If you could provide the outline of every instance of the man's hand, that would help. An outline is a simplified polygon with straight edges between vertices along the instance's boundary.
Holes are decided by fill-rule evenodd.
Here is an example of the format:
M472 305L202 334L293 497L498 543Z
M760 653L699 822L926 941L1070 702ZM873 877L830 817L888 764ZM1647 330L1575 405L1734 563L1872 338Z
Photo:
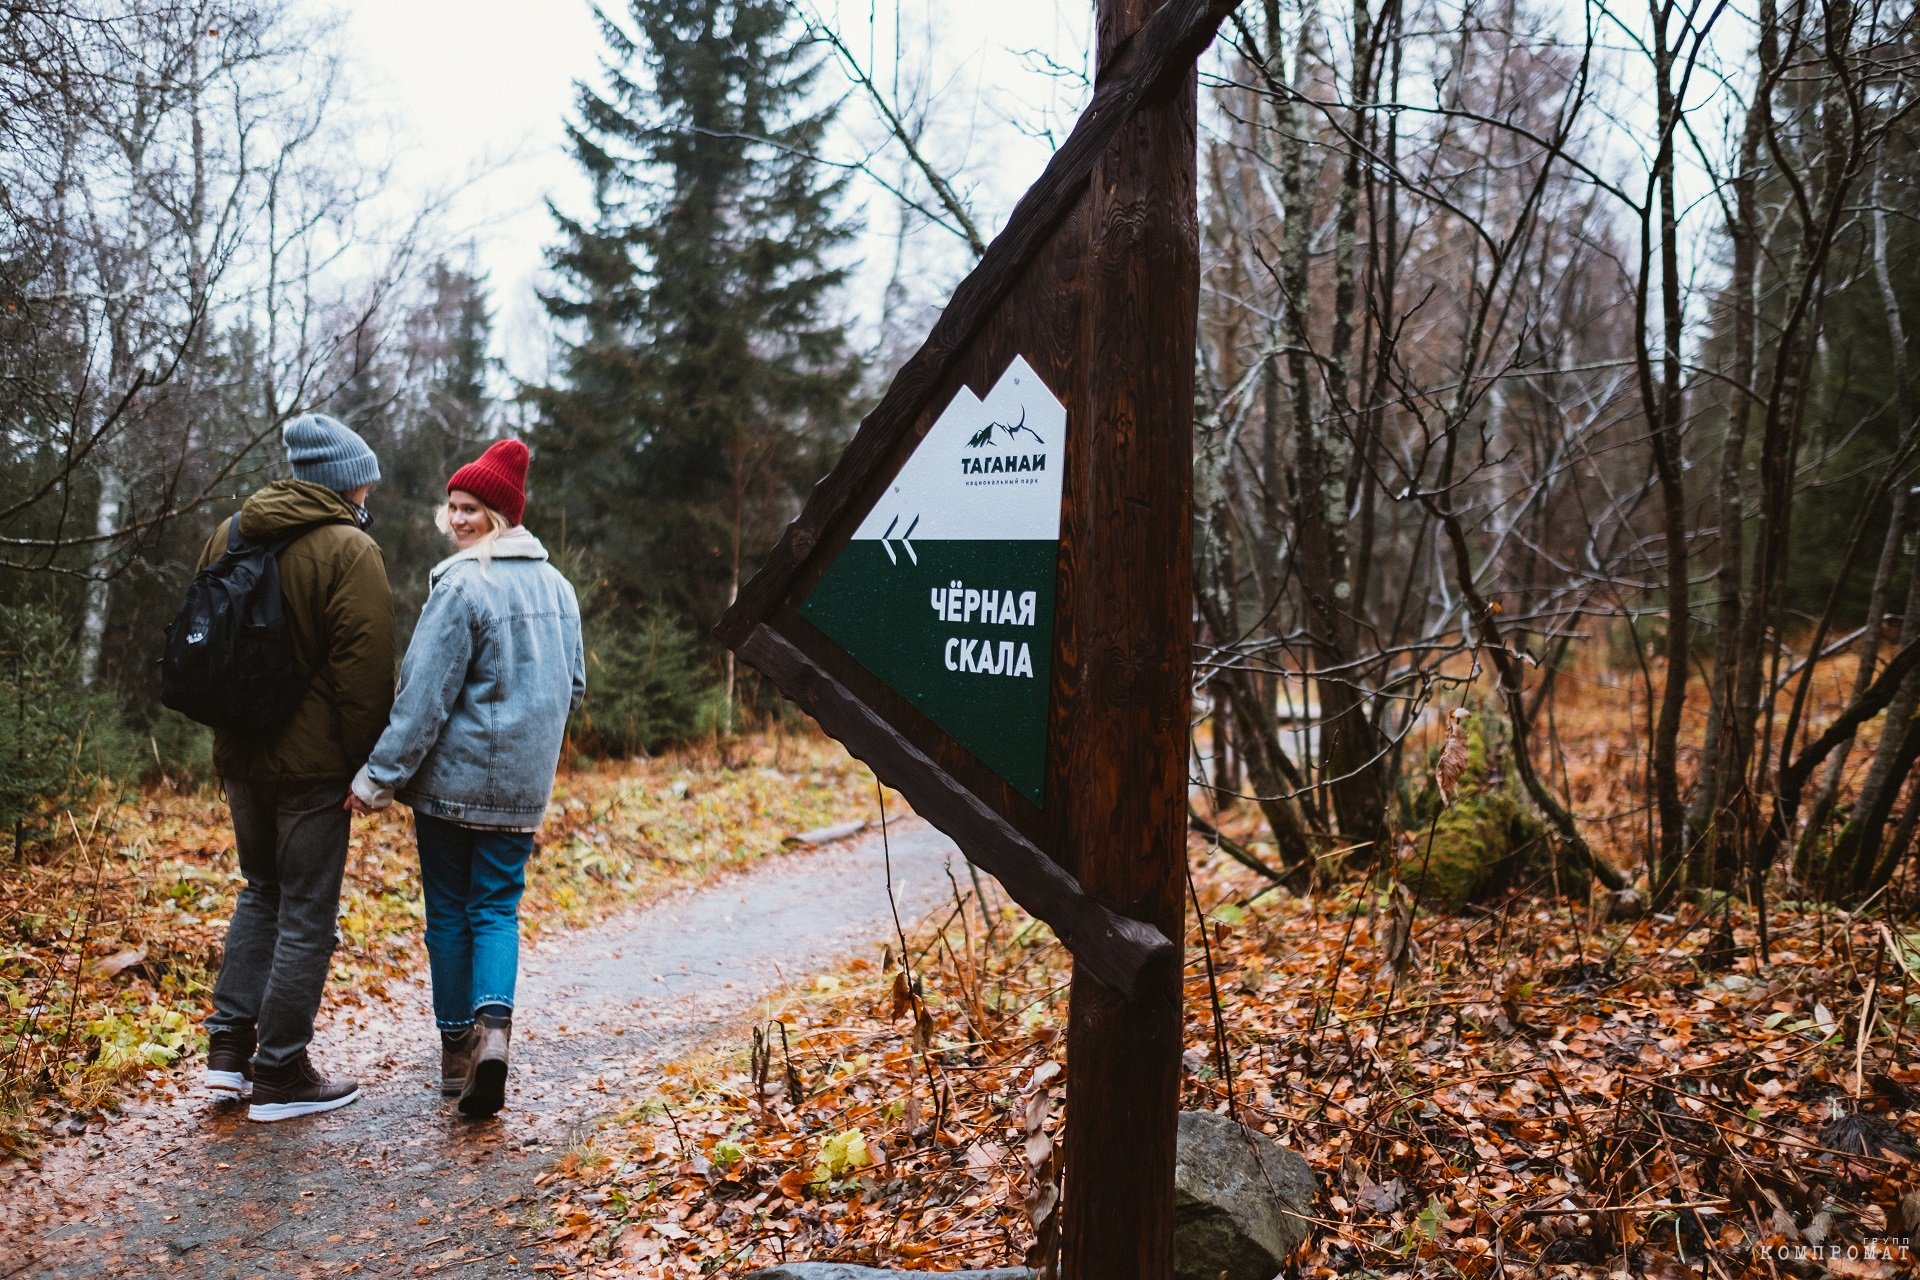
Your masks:
M356 814L367 815L378 811L363 801L350 790L345 799L342 807Z

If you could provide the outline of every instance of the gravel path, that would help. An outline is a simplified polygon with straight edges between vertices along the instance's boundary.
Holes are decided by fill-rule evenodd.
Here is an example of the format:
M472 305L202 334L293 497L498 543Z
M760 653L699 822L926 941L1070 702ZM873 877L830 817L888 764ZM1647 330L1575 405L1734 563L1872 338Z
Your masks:
M188 1275L215 1278L521 1274L539 1256L529 1250L536 1179L615 1105L645 1095L658 1067L705 1043L745 1043L747 1014L758 999L845 956L872 948L894 932L881 840L875 835L843 845L771 859L737 875L579 932L552 935L523 950L508 1108L492 1122L463 1122L435 1091L438 1062L424 971L379 999L328 1004L316 1039L315 1059L324 1071L359 1078L363 1099L337 1112L269 1125L247 1123L240 1106L210 1102L197 1092L197 1059L104 1129L77 1135L0 1177L0 1278ZM948 840L916 819L889 824L894 898L908 923L952 897L947 868L964 883L964 864Z

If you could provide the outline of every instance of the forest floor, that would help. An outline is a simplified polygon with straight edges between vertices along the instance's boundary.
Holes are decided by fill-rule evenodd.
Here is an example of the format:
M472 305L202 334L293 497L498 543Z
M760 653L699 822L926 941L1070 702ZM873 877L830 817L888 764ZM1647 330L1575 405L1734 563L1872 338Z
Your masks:
M1513 895L1457 915L1417 918L1403 969L1385 963L1402 934L1392 901L1350 883L1294 896L1196 843L1188 951L1183 1108L1227 1111L1306 1156L1319 1182L1313 1234L1289 1276L1879 1277L1916 1274L1912 1237L1920 1217L1920 932L1824 910L1776 909L1764 963L1750 912L1695 908L1604 924L1581 903ZM949 909L910 936L907 967L862 961L773 1005L759 1054L738 1035L652 1082L560 1162L545 1256L567 1272L606 1277L720 1275L808 1257L913 1270L1014 1264L1048 1255L1055 1194L1068 965L1061 947L990 896L989 911Z
M29 1152L37 1141L78 1128L129 1091L163 1080L169 1063L204 1046L197 1022L204 1015L239 877L226 805L215 789L160 785L128 796L104 795L89 809L53 814L13 861L0 862L0 1155ZM795 834L875 813L876 790L871 773L817 733L766 734L644 760L563 771L532 863L521 916L526 935L578 927L782 852ZM398 807L386 816L356 820L345 879L331 990L355 1001L380 997L390 982L414 976L420 963L422 912L410 817Z
M232 881L215 801L149 796L143 810L73 822L72 850L11 874L7 1030L0 1055L42 1045L14 1131L23 1151L0 1190L0 1276L522 1273L623 1277L728 1274L799 1257L934 1269L1046 1260L1057 1230L1068 958L1046 930L1017 911L831 745L797 739L756 744L737 761L678 760L571 777L541 849L510 1110L486 1126L458 1123L427 1086L432 1047L404 822L362 827L320 1061L372 1085L362 1103L309 1121L261 1127L190 1095L198 1051L191 1024ZM1754 905L1722 898L1623 916L1537 880L1451 915L1425 911L1387 876L1330 875L1302 892L1283 890L1193 838L1182 1106L1228 1111L1305 1155L1320 1184L1311 1239L1288 1269L1297 1276L1868 1276L1911 1275L1920 1208L1920 936L1907 911L1846 913L1797 901L1771 903L1764 948ZM1630 866L1634 721L1609 715L1590 733L1566 717L1560 776L1576 804L1625 815L1595 843ZM891 839L778 858L782 834L882 810ZM1246 804L1213 815L1222 831L1260 850L1257 813ZM891 861L900 921L886 899Z
M1909 883L1856 914L1809 902L1687 896L1659 913L1620 908L1539 870L1453 914L1431 912L1405 889L1420 864L1421 832L1405 832L1390 864L1367 876L1335 868L1302 893L1281 888L1191 836L1182 1107L1228 1112L1304 1155L1319 1181L1312 1233L1288 1276L1712 1277L1920 1275L1920 941ZM736 1036L635 1093L557 1166L545 1257L564 1271L604 1277L726 1274L806 1258L919 1270L1047 1262L1055 1253L1062 1186L1059 1137L1070 965L1062 947L986 883L875 963L862 959L775 1004L753 1045ZM1605 857L1632 869L1646 825L1641 717L1632 683L1586 672L1551 726L1554 783ZM1271 858L1254 805L1209 813L1222 833ZM1846 672L1821 673L1836 698Z
M537 1216L532 1182L619 1092L624 1072L649 1070L746 1019L754 998L895 927L880 845L808 853L798 835L830 836L876 811L873 777L832 743L804 734L765 736L661 759L564 774L531 871L516 1061L526 1069L508 1113L512 1126L450 1124L424 1081L436 1059L419 934L420 906L405 813L356 823L332 980L314 1053L323 1067L361 1079L369 1097L335 1115L265 1127L198 1096L202 1015L236 878L222 801L207 792L161 790L103 801L0 870L0 1103L0 1274L151 1274L163 1264L193 1275L279 1273L288 1248L315 1254L314 1274L334 1274L348 1251L372 1274L391 1274L395 1245L432 1246L430 1231L407 1231L402 1186L476 1204L503 1178L501 1197ZM911 821L894 831L896 886L906 906L951 888L940 867L950 846ZM521 1219L509 1211L484 1219L452 1214L439 1255L473 1249L467 1237L516 1240Z

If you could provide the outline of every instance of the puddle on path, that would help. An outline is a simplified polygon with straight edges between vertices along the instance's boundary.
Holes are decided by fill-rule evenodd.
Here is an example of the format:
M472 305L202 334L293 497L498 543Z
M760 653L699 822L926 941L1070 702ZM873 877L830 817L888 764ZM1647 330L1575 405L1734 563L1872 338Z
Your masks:
M530 1250L538 1177L617 1103L646 1094L658 1067L703 1043L747 1036L744 1015L760 996L886 939L894 931L880 839L872 835L856 843L777 858L736 876L576 933L552 935L523 950L508 1108L493 1122L465 1123L436 1093L437 1047L424 977L389 985L387 997L349 1005L331 993L313 1051L321 1070L359 1079L364 1097L341 1111L269 1125L248 1123L238 1105L211 1103L197 1092L198 1059L104 1129L49 1146L35 1165L0 1169L0 1278L182 1276L227 1278L519 1274L539 1256ZM964 885L964 862L948 840L916 819L889 824L894 896L907 923L953 897L947 871Z

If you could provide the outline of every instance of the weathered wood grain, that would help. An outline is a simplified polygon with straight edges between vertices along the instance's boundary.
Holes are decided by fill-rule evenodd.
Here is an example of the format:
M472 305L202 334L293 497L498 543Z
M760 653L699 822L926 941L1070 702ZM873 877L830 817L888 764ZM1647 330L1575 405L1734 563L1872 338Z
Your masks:
M1183 938L1189 680L1192 640L1191 542L1193 405L1198 288L1195 77L1189 67L1180 82L1130 119L1096 165L1089 186L1091 257L1085 286L1088 429L1068 441L1057 625L1075 645L1057 660L1072 684L1057 701L1060 848L1089 894L1116 911ZM1077 965L1072 979L1068 1040L1062 1280L1159 1280L1172 1274L1175 1155L1182 1045L1181 982L1149 974L1129 996ZM1103 46L1149 30L1174 0L1099 0L1097 29Z

